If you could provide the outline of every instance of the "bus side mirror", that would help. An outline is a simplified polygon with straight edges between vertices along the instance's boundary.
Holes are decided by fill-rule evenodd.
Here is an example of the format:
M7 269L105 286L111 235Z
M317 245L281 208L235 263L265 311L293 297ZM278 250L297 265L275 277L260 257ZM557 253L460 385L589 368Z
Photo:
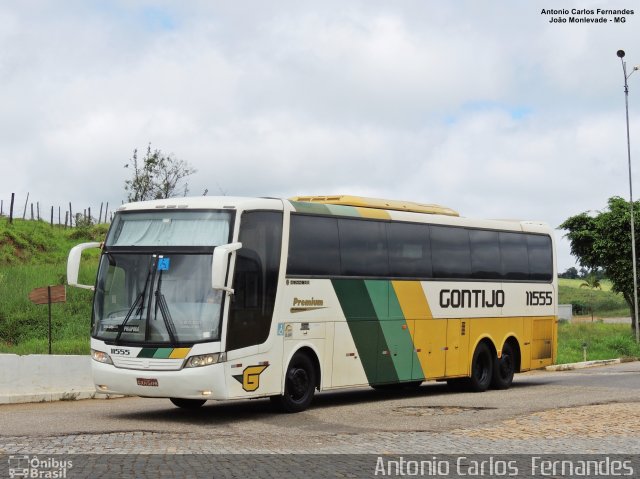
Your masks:
M215 247L212 260L212 288L216 290L223 290L233 294L233 289L226 287L226 279L229 261L229 254L242 248L242 243L237 242Z
M76 246L71 249L68 257L67 266L67 283L71 286L94 291L94 286L78 284L78 279L81 257L83 251L87 249L100 247L102 243L96 242L90 242L88 243L84 243Z

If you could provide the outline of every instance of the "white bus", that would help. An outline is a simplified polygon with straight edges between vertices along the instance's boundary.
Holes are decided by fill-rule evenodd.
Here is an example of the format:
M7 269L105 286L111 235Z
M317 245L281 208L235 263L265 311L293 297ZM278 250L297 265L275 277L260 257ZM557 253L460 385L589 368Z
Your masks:
M285 412L303 411L311 404L315 391L367 385L377 388L414 387L427 380L446 380L452 387L480 391L510 387L514 373L553 364L556 354L557 293L554 245L551 228L541 222L477 220L460 217L455 211L441 206L347 196L293 198L293 199L210 197L172 199L126 204L117 211L104 243L86 243L72 248L68 260L68 284L94 290L91 336L92 374L98 392L169 398L178 407L195 408L210 400L269 397ZM94 247L102 248L95 286L77 284L82 250Z

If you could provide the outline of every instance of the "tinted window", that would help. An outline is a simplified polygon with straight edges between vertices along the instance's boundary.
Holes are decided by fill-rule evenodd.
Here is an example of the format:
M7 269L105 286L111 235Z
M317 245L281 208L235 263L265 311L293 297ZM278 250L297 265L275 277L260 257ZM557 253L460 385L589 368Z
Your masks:
M469 230L470 243L471 249L471 277L479 279L499 279L501 274L500 246L497 232L493 231L475 230Z
M342 276L388 276L388 259L385 223L377 221L356 220L348 219L338 219L339 229L341 270Z
M469 241L469 235L467 229L432 225L430 228L430 235L432 251L433 276L437 278L466 278L470 277L471 269L471 263Z
M529 266L526 236L520 233L500 232L499 234L501 254L502 272L502 278L512 280L525 280L529 279Z
M551 241L550 237L541 235L527 235L528 254L528 258L530 274L530 279L540 281L548 281L552 279L553 271L553 265Z
M390 276L394 277L415 278L432 278L431 253L429 235L429 225L402 223L389 223L387 226Z
M314 275L337 276L340 272L340 248L338 236L337 218L313 216L291 215L290 237L287 273L291 275Z
M242 215L240 229L239 240L243 246L237 253L233 285L235 293L231 298L227 339L227 348L230 350L263 343L268 338L273 314L279 271L282 231L282 212L247 212Z

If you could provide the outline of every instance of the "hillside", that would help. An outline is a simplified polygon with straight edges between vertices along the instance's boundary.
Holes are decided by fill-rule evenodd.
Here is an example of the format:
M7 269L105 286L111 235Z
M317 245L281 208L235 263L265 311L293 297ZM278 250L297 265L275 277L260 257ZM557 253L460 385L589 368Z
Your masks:
M16 220L10 225L6 218L0 218L0 352L32 353L47 351L47 305L33 305L28 299L29 292L35 288L49 285L64 284L66 280L66 260L68 252L74 245L88 241L102 241L109 225L100 225L83 228L66 229L56 226L52 227L45 222ZM52 305L53 353L88 353L91 306L91 292L67 287L67 302ZM87 253L81 272L81 281L93 284L97 262L98 250Z
M630 316L629 308L622 295L618 293L613 293L611 282L607 280L601 281L601 289L591 289L580 287L584 282L582 279L566 279L560 278L558 284L559 304L573 304L574 315L590 315L591 308L593 309L594 317L604 318L609 317L626 317Z

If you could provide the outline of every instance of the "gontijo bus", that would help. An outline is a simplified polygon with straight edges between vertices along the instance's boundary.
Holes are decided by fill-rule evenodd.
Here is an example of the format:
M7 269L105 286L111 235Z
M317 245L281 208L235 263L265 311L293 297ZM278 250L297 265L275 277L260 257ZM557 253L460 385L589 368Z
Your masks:
M326 196L289 199L212 197L170 199L126 204L117 211L104 243L86 243L72 248L68 260L68 284L94 290L91 339L93 377L98 392L169 398L178 407L198 407L210 400L270 397L283 410L293 412L308 408L316 391L366 385L376 388L413 387L427 380L445 380L452 386L478 391L509 388L515 373L550 365L556 358L557 290L553 239L550 228L541 222L478 220L460 217L455 211L441 206L347 196ZM78 285L78 270L83 249L102 248L95 286Z

